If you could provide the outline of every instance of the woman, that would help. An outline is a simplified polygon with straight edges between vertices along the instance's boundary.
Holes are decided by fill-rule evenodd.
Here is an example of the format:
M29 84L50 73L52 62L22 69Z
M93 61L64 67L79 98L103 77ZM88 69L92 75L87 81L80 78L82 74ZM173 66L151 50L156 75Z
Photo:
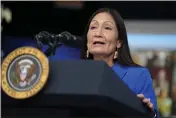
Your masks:
M151 77L149 71L145 68L135 64L130 55L130 53L127 38L127 34L125 26L123 20L118 12L112 9L104 8L102 8L95 12L91 17L88 23L88 25L85 32L85 43L81 54L81 58L83 59L104 60L117 74L129 87L132 91L136 93L139 98L141 98L144 103L151 109L154 117L160 117L156 114L158 114L156 98L154 91Z

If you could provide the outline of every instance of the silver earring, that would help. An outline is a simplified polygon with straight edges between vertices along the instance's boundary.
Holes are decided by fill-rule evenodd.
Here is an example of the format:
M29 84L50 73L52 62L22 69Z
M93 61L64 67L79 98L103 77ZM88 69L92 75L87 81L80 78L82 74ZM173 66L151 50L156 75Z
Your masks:
M118 56L118 52L116 51L115 51L114 58L115 60Z
M87 53L85 54L87 54L87 58L89 58L89 51L87 49Z

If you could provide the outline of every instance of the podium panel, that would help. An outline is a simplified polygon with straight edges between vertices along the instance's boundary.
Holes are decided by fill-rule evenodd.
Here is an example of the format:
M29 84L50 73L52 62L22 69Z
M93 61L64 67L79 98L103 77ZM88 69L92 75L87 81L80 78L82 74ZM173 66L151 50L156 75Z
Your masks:
M40 117L38 116L47 117L57 117L61 116L68 117L79 117L77 116L86 117L121 117L119 118L128 117L138 117L147 118L151 117L150 112L143 104L141 100L137 98L135 93L132 92L124 82L120 80L118 76L115 73L107 64L102 61L75 60L59 61L51 60L49 64L50 65L50 69L48 81L46 85L40 93L33 97L28 99L22 100L16 100L9 97L4 94L2 96L2 106L3 116L10 117L14 116L15 117Z

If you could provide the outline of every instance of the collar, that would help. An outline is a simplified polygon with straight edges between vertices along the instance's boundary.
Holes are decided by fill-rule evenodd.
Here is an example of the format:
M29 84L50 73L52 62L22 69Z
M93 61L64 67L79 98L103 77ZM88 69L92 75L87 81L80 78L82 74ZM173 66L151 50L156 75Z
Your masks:
M112 69L116 72L114 73L118 74L118 75L122 80L125 75L126 75L127 71L127 67L121 65L116 62L112 67Z

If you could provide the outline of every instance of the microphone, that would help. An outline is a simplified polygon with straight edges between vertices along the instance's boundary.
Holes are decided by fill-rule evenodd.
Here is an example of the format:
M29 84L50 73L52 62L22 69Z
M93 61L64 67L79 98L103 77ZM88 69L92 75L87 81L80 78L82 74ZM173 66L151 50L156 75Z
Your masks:
M56 40L60 42L61 43L74 48L81 48L83 44L83 37L79 36L73 35L70 33L66 31L65 31L57 35L56 36Z
M41 45L41 43L45 44L51 46L49 45L55 44L57 45L64 44L71 47L75 48L79 48L82 47L83 43L83 38L81 36L77 36L73 35L70 33L66 31L62 32L61 33L56 35L57 34L52 34L46 31L43 31L41 32L35 36L38 45Z
M35 38L37 41L37 43L40 42L44 44L50 45L48 44L57 40L55 40L55 35L50 33L46 31L41 31L40 33L35 36Z
M55 35L45 31L43 31L41 32L35 36L35 38L37 41L37 45L40 50L42 50L43 43L44 44L49 46L47 50L45 52L46 55L49 56L54 55L56 50L56 48L57 48L63 44L64 44L68 46L75 48L81 48L84 42L83 43L83 38L79 36L72 35L72 34L66 31L63 32L59 34Z

